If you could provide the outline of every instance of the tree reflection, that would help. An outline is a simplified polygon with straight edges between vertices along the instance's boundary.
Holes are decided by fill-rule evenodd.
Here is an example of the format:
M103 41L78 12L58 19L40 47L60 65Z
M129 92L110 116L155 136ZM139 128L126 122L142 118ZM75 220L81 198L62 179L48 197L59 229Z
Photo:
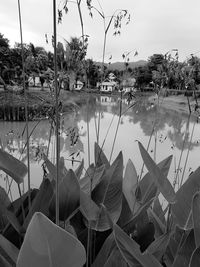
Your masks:
M181 150L184 143L184 149L189 149L191 150L199 145L198 142L194 142L190 143L191 136L190 129L190 125L195 122L195 118L191 116L188 119L188 116L177 112L168 110L150 103L144 98L139 98L133 107L129 109L125 100L122 103L122 112L127 111L120 121L121 125L127 123L139 124L145 136L151 136L153 128L158 132L162 133L166 126L168 128L166 135L159 139L160 143L167 138L172 142L173 146ZM83 140L87 133L84 126L82 129L80 126L80 121L84 123L89 122L101 112L101 118L103 123L104 115L106 120L106 113L114 114L114 115L119 116L119 108L120 100L118 97L106 99L104 98L104 103L102 103L100 96L96 97L90 95L85 99L79 99L79 109L69 112L62 116L60 136L60 143L61 153L75 156L80 155L80 153L84 153L84 147ZM1 147L20 159L26 160L26 149L24 149L26 142L25 134L24 133L25 123L21 122L1 122L1 131L0 135L1 143ZM32 163L40 159L42 153L46 153L48 145L51 125L48 120L43 120L36 127L30 137L30 159ZM38 122L29 122L29 131L31 132L37 123ZM53 141L51 141L51 146L54 146ZM100 127L104 127L102 123Z

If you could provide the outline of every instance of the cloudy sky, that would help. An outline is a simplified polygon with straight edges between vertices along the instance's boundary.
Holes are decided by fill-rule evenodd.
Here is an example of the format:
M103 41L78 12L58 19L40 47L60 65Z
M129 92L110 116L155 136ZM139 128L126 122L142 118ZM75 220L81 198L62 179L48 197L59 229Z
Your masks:
M113 37L113 24L108 34L106 53L106 61L112 54L112 62L118 61L122 61L122 54L131 51L129 60L134 61L142 59L146 60L150 56L155 53L165 53L172 49L179 49L180 60L185 60L191 53L195 53L200 56L200 27L200 21L199 17L200 11L200 0L125 0L121 1L115 0L92 0L92 4L100 10L99 2L106 16L108 17L107 22L116 9L127 9L131 15L131 22L127 25L123 25L121 35L117 37ZM53 31L52 14L52 6L53 0L21 0L21 5L23 29L23 38L26 43L32 42L36 45L44 46L48 50L52 49L50 43L47 45L45 41L45 33L50 37ZM93 11L93 20L90 16L85 4L86 0L82 0L83 4L82 10L83 14L85 33L89 35L89 44L87 56L96 60L101 60L102 56L103 38L104 27L103 26L103 21L97 12ZM20 42L17 0L0 0L0 32L10 40L11 47L15 42ZM63 23L58 25L58 41L63 42L63 38L69 40L71 36L81 37L81 30L77 7L71 0L68 4L69 11L68 14L63 16ZM60 9L64 0L57 0L57 5ZM134 57L134 50L138 50L138 56Z

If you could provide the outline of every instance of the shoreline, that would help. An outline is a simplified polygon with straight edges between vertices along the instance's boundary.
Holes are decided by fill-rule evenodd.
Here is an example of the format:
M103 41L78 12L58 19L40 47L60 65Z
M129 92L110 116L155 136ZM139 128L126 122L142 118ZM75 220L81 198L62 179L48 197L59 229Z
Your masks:
M159 105L163 108L178 112L179 113L183 113L189 115L190 113L187 97L183 95L173 95L169 96L160 96L159 103ZM199 108L196 108L196 102L194 98L190 96L191 97L188 97L190 105L191 111L191 115L199 116L200 112L200 101L196 100L199 102ZM148 98L148 101L153 104L158 105L158 99L157 95L153 95Z
M189 110L188 101L190 102L191 114L199 117L200 113L200 107L197 108L195 99L191 96L187 98L186 96L182 95L160 96L158 104L158 96L155 94L146 94L142 93L141 96L139 95L136 97L146 97L147 101L152 104L161 106L162 108L189 115L190 114ZM29 120L45 119L48 115L52 115L54 105L53 96L49 89L42 90L39 88L35 88L31 87L28 91L28 100L29 116ZM25 99L24 95L14 91L0 91L0 120L5 121L24 121L25 119L24 109L25 103ZM80 104L86 101L87 97L92 94L97 95L100 95L96 92L91 92L86 91L76 92L65 91L61 90L60 98L62 102L60 109L61 113L76 110ZM117 94L102 94L105 96L111 97L115 97ZM80 98L76 97L80 95Z

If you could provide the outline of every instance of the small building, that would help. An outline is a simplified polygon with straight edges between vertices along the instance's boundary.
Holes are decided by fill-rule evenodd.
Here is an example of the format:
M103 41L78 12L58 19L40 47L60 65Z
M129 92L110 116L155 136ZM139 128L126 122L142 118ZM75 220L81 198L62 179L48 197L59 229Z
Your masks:
M80 91L83 87L84 86L83 82L82 82L78 80L74 83L74 90Z
M101 92L105 92L110 93L114 91L116 87L116 82L109 81L105 81L101 83L100 83L99 87L100 85L100 90Z

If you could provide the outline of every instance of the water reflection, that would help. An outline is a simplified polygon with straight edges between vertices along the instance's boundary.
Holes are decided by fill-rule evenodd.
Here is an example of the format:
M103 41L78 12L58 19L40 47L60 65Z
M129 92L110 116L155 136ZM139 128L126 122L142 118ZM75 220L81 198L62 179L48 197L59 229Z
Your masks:
M199 162L197 162L198 156L199 137L200 127L196 122L196 118L182 114L159 107L159 109L145 99L137 99L132 102L133 107L129 109L126 101L122 101L122 113L125 112L121 120L114 152L114 157L122 149L124 157L124 164L130 157L135 164L139 173L142 162L135 140L141 140L146 147L153 129L155 129L156 135L154 135L151 143L149 152L156 154L159 161L173 153L178 163L181 148L192 151L190 154L190 161L187 168L191 170L198 166ZM86 122L89 121L90 137L90 146L91 160L93 160L93 145L96 140L96 131L98 114L101 113L101 121L100 142L102 145L111 121L113 120L113 124L106 139L104 149L109 158L117 123L119 112L119 104L121 100L117 97L105 96L92 97L91 95L79 103L79 109L63 116L61 122L60 142L61 154L66 159L66 163L70 168L73 160L81 161L83 157L87 166L88 143L87 145L87 127ZM30 122L29 127L30 132L33 130L30 140L30 159L34 176L42 177L42 169L41 154L47 151L50 138L50 123L47 119L39 123L35 128L37 122ZM0 135L2 147L9 152L22 160L26 161L26 149L24 149L26 143L24 131L25 124L22 122L0 122L1 131ZM52 161L54 160L55 150L55 138L52 136L49 149ZM191 134L194 124L196 124L191 143ZM174 165L170 174L173 179ZM40 183L41 178L37 178L36 185Z

